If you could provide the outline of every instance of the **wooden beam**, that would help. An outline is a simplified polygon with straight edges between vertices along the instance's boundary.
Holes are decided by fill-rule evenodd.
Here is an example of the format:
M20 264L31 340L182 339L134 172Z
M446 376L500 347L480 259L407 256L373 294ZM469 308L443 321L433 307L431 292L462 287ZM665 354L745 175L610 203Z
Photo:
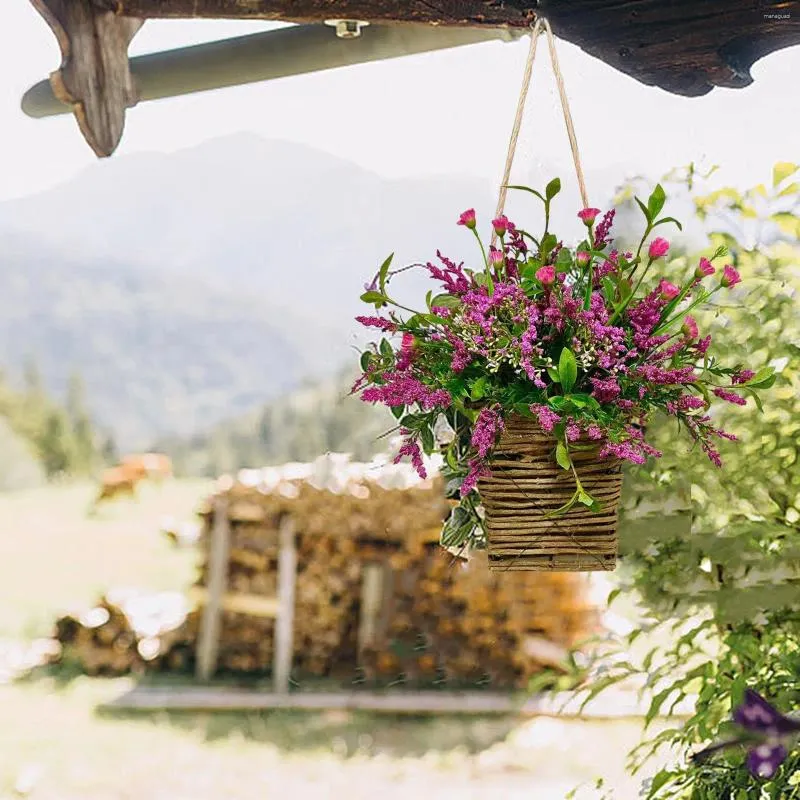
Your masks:
M333 18L357 19L375 22L394 22L481 27L504 26L523 28L531 24L537 12L548 16L556 35L582 48L586 52L639 81L679 95L703 96L715 87L738 88L751 84L750 68L755 61L776 50L800 44L800 2L793 0L587 0L441 0L434 3L424 0L94 0L102 7L135 17L181 18L188 17L261 19L311 23Z
M387 565L379 562L373 562L362 565L362 580L359 612L358 653L360 657L365 647L375 646L378 639L385 595L386 571Z
M297 556L295 544L294 522L289 515L284 515L281 520L279 532L280 542L278 576L279 610L275 626L273 672L274 690L278 695L288 694L293 652L293 637Z
M111 156L122 136L126 109L136 104L138 95L129 67L127 52L130 41L143 24L143 20L101 9L91 0L31 0L33 6L44 18L55 34L62 54L61 67L49 76L53 91L58 99L72 108L84 137L97 155L103 157Z
M99 6L130 16L148 18L186 18L190 17L259 19L302 23L319 22L333 18L363 20L373 22L405 22L456 25L507 26L526 27L534 20L535 0L439 0L432 2L425 0L94 0Z
M208 592L206 604L204 608L197 642L196 677L202 681L208 681L216 671L221 623L223 598L226 593L230 542L230 525L228 517L228 501L223 495L215 499L208 568Z
M702 96L716 87L741 88L753 83L750 69L755 61L776 50L800 44L800 3L794 0L669 0L547 0L542 5L556 35L576 45L605 63L647 85L657 86L674 94L686 96Z

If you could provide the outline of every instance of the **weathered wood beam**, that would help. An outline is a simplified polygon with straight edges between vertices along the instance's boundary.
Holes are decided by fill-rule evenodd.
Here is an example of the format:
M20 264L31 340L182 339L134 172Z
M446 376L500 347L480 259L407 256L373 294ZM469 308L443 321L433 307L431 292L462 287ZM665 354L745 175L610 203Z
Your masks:
M464 25L502 26L506 25L526 27L534 20L535 0L415 0L95 0L98 6L129 16L148 18L183 18L194 17L217 18L247 18L305 23L320 22L329 18L355 19L379 22L407 22Z
M756 60L774 51L800 43L800 0L591 0L422 0L94 0L99 6L132 16L176 18L190 17L263 19L296 22L319 22L331 18L341 18L444 25L525 27L533 21L537 12L548 17L556 35L579 46L588 53L645 84L657 86L672 93L687 96L704 95L715 87L738 88L751 84L750 68Z
M791 0L669 0L542 0L540 8L548 17L556 35L579 46L588 53L645 84L657 86L672 93L687 96L703 96L715 87L742 88L754 82L749 71L755 61L772 52L786 47L800 45L800 1Z
M71 107L86 140L98 156L110 156L122 137L126 109L137 103L137 91L130 73L127 52L131 40L143 23L142 19L119 16L108 10L101 9L91 0L31 0L32 4L43 17L54 32L62 54L61 67L50 75L50 82L57 99Z

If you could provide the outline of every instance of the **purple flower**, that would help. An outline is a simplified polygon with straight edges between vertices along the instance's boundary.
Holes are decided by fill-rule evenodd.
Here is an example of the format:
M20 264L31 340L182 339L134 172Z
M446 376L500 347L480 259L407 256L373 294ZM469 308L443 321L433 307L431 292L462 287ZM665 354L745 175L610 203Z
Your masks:
M407 429L401 428L401 434L407 437L393 461L397 465L405 455L411 458L412 464L420 478L427 479L427 474L423 462L423 458L416 436L410 433Z
M369 387L363 391L361 397L363 401L373 403L382 403L387 406L406 406L418 403L425 410L430 410L436 406L447 407L453 401L448 392L442 389L434 390L426 386L416 378L403 372L398 372L384 377L388 382L382 385Z
M537 416L540 426L545 433L552 433L555 425L561 421L561 417L546 405L538 404L530 405L530 410Z
M490 470L486 463L477 458L474 458L469 461L469 470L467 475L463 481L460 488L460 496L465 497L476 487L478 482L481 477L485 477L491 474Z
M730 403L742 406L746 405L746 399L734 393L723 388L716 388L712 391L716 396Z
M374 327L384 331L395 331L397 327L395 323L390 320L380 317L356 316L356 321L367 327Z
M735 385L739 384L743 384L753 378L756 373L751 370L747 369L743 369L736 373L731 376L731 382Z
M609 242L608 235L612 225L615 214L615 210L611 208L604 216L602 220L598 225L595 233L594 248L599 249Z
M471 440L471 445L477 452L480 459L485 459L488 453L494 446L497 438L504 428L504 421L501 415L499 406L492 408L486 407L481 410L474 424Z
M614 376L606 379L593 377L590 380L593 386L592 395L601 403L611 403L615 401L622 391Z

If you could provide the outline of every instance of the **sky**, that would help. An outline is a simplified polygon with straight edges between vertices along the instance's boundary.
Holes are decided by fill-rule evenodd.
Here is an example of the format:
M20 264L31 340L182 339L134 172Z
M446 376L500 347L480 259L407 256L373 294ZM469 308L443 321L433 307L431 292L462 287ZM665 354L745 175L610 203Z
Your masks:
M149 151L171 152L213 138L243 131L312 145L388 177L448 174L474 175L499 183L528 47L528 38L513 43L493 42L143 104L129 111L123 141L113 158ZM642 85L563 41L558 48L586 175L644 173L655 177L689 161L722 166L718 179L743 186L769 180L773 162L800 159L800 95L795 88L800 69L800 46L771 54L753 66L754 85L740 90L717 89L702 98L684 98ZM24 91L56 68L61 58L53 34L28 2L3 3L0 13L0 200L37 193L66 180L97 161L71 116L31 120L19 108ZM512 179L532 184L571 171L567 139L546 48L540 45ZM130 46L132 55L270 29L269 23L195 20L148 21Z

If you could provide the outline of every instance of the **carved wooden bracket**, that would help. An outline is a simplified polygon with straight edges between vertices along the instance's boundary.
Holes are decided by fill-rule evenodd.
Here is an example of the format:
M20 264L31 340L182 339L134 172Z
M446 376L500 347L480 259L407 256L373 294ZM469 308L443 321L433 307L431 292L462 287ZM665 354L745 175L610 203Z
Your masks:
M145 20L117 15L112 11L102 10L91 0L31 0L32 4L43 17L56 35L62 55L61 67L49 75L53 91L60 101L71 106L83 135L96 154L101 157L110 156L118 145L123 132L126 109L138 103L138 92L130 72L127 53L130 42Z

